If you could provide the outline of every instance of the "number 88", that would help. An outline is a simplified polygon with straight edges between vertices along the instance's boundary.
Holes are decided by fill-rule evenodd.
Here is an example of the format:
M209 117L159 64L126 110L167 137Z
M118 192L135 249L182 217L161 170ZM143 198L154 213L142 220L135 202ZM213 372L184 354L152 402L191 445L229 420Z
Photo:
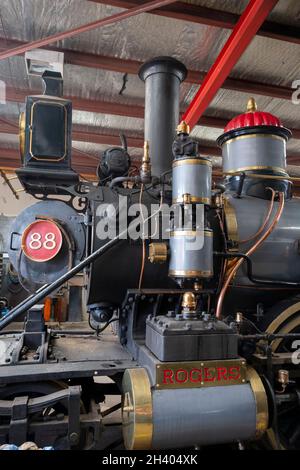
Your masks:
M30 238L29 247L33 250L38 250L43 247L44 248L48 250L53 250L56 246L56 242L55 235L53 232L49 232L45 234L45 240L42 244L42 236L39 232L36 232L32 233Z

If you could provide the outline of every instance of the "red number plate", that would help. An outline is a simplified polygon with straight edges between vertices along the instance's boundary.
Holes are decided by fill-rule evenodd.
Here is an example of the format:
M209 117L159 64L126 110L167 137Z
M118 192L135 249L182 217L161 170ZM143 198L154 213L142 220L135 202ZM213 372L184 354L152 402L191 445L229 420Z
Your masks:
M61 248L63 239L61 231L57 224L55 222L46 220L37 220L28 226L23 233L22 238L22 249L24 254L31 260L37 262L45 262L54 258L59 252Z

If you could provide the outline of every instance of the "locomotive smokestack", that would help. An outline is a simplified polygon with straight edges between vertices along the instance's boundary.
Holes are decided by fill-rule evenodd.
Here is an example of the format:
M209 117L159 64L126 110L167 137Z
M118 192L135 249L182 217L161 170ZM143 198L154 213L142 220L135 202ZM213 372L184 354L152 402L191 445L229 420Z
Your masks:
M153 175L158 176L167 171L171 170L173 157L172 152L172 144L176 134L176 130L179 120L179 90L181 82L186 78L187 71L185 66L180 62L173 58L169 57L157 57L146 63L142 66L139 72L139 76L145 83L145 110L144 137L149 143L150 156Z

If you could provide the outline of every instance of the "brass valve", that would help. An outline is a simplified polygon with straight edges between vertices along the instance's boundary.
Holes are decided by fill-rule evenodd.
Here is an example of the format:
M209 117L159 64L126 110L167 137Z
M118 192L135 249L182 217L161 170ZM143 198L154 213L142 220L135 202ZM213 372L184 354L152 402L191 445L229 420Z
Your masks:
M190 133L190 127L185 121L181 121L179 125L178 125L176 130L177 134L185 134L189 135Z
M21 112L19 118L19 145L21 158L22 162L24 160L25 150L25 128L26 124L25 119L25 112Z
M148 258L151 263L157 263L161 264L166 262L167 261L168 253L168 249L166 244L164 243L151 243L149 246L149 256Z
M185 309L191 310L195 310L197 305L196 300L195 294L191 292L187 292L183 294L182 307Z
M247 103L247 112L255 112L257 110L257 106L256 102L254 98L250 98Z
M145 140L144 145L144 151L141 168L140 173L141 179L143 183L147 183L151 181L151 167L149 149L149 142Z
M278 393L284 393L286 388L289 383L289 372L288 370L280 369L277 373L277 381L281 386L282 388L280 392Z

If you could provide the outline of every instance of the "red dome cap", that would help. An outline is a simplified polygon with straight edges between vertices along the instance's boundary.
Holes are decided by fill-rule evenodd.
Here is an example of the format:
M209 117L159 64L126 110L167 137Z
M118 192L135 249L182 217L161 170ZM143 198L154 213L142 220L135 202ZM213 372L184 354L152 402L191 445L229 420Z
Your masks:
M263 112L257 111L257 106L255 100L252 98L250 98L247 104L247 112L239 115L232 119L226 126L224 130L225 133L233 130L246 127L261 126L270 126L283 127L281 121L275 116L267 112Z

